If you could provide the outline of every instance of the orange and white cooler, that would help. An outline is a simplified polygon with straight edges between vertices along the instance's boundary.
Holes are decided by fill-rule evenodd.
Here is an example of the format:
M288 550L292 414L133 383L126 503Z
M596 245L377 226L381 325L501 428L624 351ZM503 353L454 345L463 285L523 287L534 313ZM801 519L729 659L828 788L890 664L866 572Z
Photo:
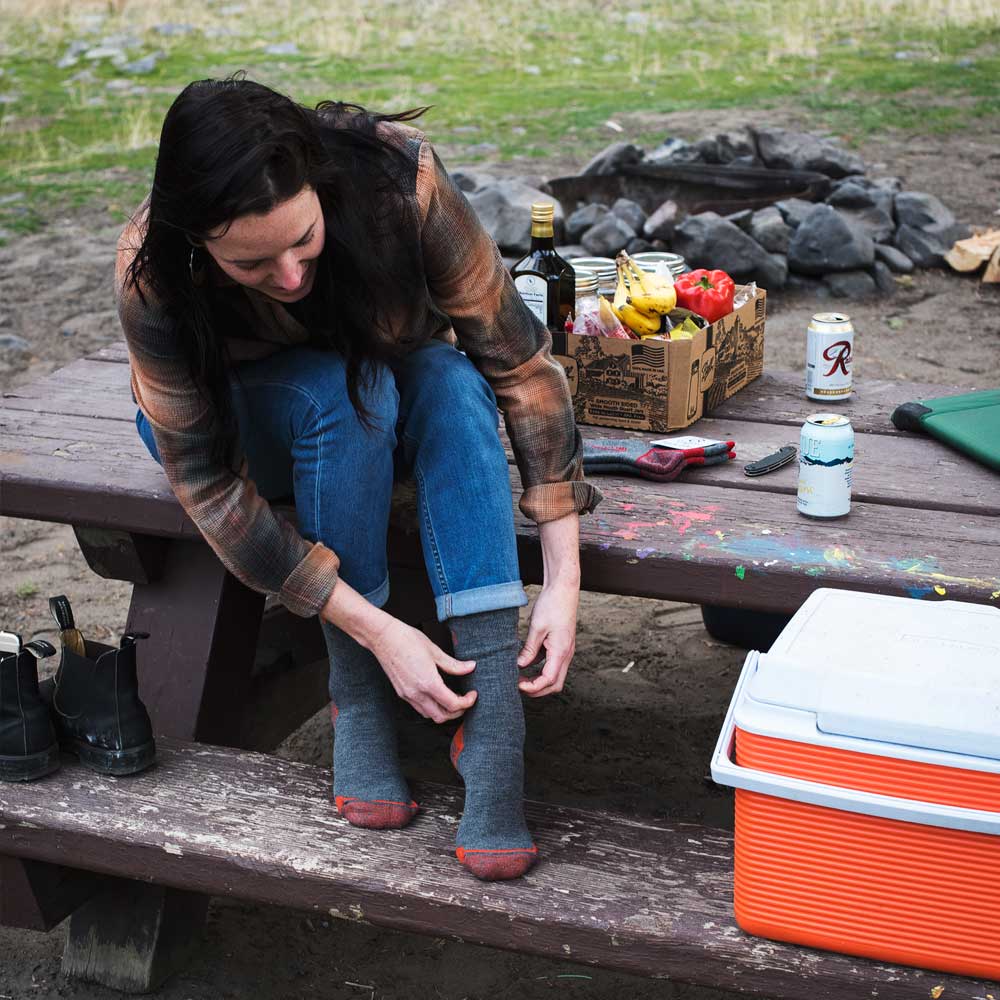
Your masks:
M711 771L716 782L735 787L735 913L738 925L750 934L922 968L988 978L1000 978L1000 608L949 601L931 602L822 588L813 593L791 620L767 654L748 654L715 753Z

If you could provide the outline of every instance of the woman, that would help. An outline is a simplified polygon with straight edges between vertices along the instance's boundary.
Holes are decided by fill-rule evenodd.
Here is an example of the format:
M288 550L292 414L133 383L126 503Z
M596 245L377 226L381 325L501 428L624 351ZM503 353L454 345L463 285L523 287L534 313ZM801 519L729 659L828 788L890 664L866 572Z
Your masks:
M579 582L578 513L592 509L600 495L582 480L581 447L563 371L550 355L550 338L517 295L494 246L420 132L407 125L420 111L385 117L329 101L309 110L255 82L234 79L192 83L178 96L164 120L151 195L121 236L116 277L118 307L129 350L138 430L185 510L230 572L254 590L276 594L297 615L320 615L330 654L336 808L350 823L371 828L404 827L416 813L396 753L393 691L434 722L464 718L452 744L452 758L467 787L456 843L459 860L481 879L513 878L525 873L537 856L522 811L523 712L519 692L537 698L560 690L573 653ZM382 608L388 597L386 539L394 466L416 478L422 546L440 617L451 629L457 660ZM517 609L527 602L519 576L507 464L497 432L496 405L502 409L524 486L521 509L539 524L545 574L524 647L517 649ZM267 501L294 492L300 530L275 515ZM545 656L539 675L518 681L518 671ZM459 694L444 684L440 671L456 677Z

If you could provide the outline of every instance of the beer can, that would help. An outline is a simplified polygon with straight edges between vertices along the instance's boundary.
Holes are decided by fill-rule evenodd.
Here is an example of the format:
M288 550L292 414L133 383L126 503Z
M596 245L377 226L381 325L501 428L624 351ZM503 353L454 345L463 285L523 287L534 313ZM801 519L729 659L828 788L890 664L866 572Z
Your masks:
M819 413L808 417L801 431L800 438L797 507L800 513L816 518L831 518L845 515L850 512L854 450L854 431L848 418L839 414Z
M807 329L806 396L813 399L832 401L849 397L852 390L852 365L854 330L850 317L843 313L830 312L815 314Z

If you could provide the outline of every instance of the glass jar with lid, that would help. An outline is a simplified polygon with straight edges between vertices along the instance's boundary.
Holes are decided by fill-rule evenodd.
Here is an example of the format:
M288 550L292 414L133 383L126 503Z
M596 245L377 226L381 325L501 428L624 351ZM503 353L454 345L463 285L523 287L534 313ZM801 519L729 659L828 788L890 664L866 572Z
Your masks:
M650 251L633 254L632 258L643 271L654 273L660 268L660 274L668 271L675 279L681 274L686 272L688 268L685 258L680 254L669 252L660 252Z
M597 275L598 281L598 294L602 296L613 297L617 282L617 270L615 260L608 257L579 257L570 259L570 264L575 268L583 268L594 271Z
M573 333L583 336L599 335L603 333L600 322L599 283L598 273L591 269L577 266L576 260L571 263L575 271L576 294L573 325Z

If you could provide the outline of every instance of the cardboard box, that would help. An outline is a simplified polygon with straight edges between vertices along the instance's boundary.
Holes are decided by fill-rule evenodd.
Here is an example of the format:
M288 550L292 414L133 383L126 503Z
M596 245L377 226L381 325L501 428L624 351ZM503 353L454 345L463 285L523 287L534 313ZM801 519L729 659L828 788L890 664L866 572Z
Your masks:
M564 352L554 352L566 371L572 393L576 420L581 424L663 432L687 427L763 373L766 292L759 288L754 298L688 340L627 340L566 334Z

